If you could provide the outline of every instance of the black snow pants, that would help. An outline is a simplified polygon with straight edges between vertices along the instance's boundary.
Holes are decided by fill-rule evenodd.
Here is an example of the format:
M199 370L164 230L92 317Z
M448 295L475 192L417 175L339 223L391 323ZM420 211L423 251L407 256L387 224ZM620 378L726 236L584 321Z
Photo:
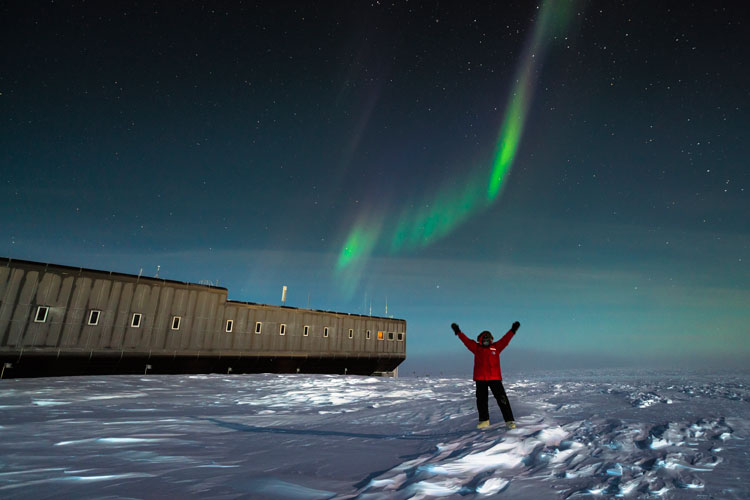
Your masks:
M489 420L488 397L488 388L491 390L501 410L505 421L513 421L514 419L510 405L501 380L491 380L487 381L481 380L476 380L476 391L477 407L479 414L479 420L484 421Z

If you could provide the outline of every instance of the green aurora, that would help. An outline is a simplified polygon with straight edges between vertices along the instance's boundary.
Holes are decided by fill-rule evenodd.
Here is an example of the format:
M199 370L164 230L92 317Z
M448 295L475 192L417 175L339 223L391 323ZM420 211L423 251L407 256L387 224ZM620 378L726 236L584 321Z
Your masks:
M505 181L514 162L522 136L533 93L535 71L541 64L546 47L565 32L570 21L573 3L547 0L539 7L540 12L516 74L516 82L508 99L489 173L486 164L474 169L462 181L446 183L413 208L405 208L395 217L382 213L361 218L350 230L338 257L336 270L339 275L347 274L345 281L350 289L356 286L365 263L376 249L381 247L392 254L423 248L446 236L472 216L480 213L498 201ZM396 224L389 226L382 223L387 219L396 219Z

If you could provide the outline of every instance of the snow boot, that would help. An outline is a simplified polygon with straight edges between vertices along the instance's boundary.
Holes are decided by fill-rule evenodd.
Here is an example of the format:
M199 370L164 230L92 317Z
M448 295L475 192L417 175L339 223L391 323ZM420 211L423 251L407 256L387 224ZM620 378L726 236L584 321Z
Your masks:
M489 427L490 423L490 421L488 420L483 420L485 421L480 421L478 425L477 424L477 429L483 429Z
M506 428L510 430L511 429L515 429L516 427L516 425L514 421L506 421Z

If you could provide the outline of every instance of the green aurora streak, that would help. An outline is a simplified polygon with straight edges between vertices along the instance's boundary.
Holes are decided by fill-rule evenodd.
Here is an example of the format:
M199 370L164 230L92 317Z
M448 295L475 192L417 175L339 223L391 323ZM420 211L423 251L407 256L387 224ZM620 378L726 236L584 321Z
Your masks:
M523 132L533 92L534 70L541 63L543 50L554 39L566 31L574 5L574 0L545 0L541 7L531 38L519 67L515 84L510 95L503 119L489 176L486 167L476 168L463 183L444 185L417 207L402 210L392 231L385 231L382 223L373 224L371 215L368 223L359 220L351 230L338 257L336 272L346 271L350 273L349 281L358 281L364 263L381 241L384 246L390 241L388 250L392 253L423 248L446 236L473 215L488 208L498 200L505 180L514 161ZM378 220L385 220L385 215L381 215Z

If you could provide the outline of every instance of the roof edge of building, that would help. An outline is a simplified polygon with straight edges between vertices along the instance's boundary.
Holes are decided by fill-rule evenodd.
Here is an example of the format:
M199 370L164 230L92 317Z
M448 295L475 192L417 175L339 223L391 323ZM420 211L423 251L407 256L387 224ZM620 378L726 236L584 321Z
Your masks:
M404 319L391 317L367 315L365 314L349 313L336 311L317 309L313 309L281 305L266 304L247 301L229 300L228 298L227 303L231 303L240 304L262 306L272 308L290 309L291 310L315 312L330 314L335 314L345 316L379 319L397 321L407 321Z
M224 287L187 282L180 281L119 272L88 268L49 263L4 257L0 257L0 266L9 268L12 263L16 263L35 266L43 266L47 269L53 269L101 274L103 276L115 276L131 278L146 281L161 283L168 283L206 288L219 291L229 291Z
M52 269L99 274L103 276L116 276L123 277L156 283L166 283L194 287L199 287L217 291L224 291L228 293L228 289L223 287L159 278L145 276L119 272L49 263L6 257L0 257L0 267L10 267L12 263L41 267L48 269ZM406 321L403 319L380 316L375 316L326 310L312 309L281 305L277 305L227 299L227 303L241 304L306 311L357 317L398 321Z

